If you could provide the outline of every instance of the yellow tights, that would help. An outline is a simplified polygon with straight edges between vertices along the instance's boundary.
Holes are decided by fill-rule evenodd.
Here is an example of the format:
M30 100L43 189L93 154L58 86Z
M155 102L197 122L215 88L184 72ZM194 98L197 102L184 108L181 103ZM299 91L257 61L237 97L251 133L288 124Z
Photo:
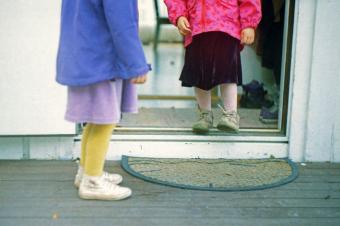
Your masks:
M115 124L104 125L94 124L88 123L85 127L83 131L82 141L81 146L81 153L80 164L84 169L85 174L92 176L98 176L102 175L104 166L105 158L108 148L113 129L115 128Z

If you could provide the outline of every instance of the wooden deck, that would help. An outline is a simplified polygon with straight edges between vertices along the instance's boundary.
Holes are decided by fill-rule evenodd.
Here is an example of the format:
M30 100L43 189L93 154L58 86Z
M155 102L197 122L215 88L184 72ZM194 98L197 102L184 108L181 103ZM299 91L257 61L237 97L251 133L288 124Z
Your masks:
M85 201L78 198L77 191L72 185L76 164L70 161L0 161L0 226L17 226L78 225L85 226L90 225L141 226L162 225L177 226L240 225L245 226L286 225L306 225L311 226L340 225L340 164L316 163L300 166L300 177L292 183L277 188L259 191L241 192L216 192L196 191L179 189L148 183L128 175L122 170L117 162L111 162L107 164L108 170L122 173L125 180L122 184L132 188L134 192L130 199L123 201Z

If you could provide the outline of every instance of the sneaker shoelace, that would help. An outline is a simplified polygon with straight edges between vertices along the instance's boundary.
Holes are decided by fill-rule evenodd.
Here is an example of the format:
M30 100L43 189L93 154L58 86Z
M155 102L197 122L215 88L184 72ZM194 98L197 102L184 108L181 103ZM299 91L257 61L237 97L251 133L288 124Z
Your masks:
M199 119L202 120L200 119L209 120L209 113L207 112L201 112L200 115Z
M106 179L112 180L111 179L111 174L107 173L109 172L104 171L102 176Z
M105 171L104 171L102 176L107 180L111 181L115 181L120 178L117 177L120 175L116 174L111 174Z
M115 174L111 174L105 171L103 171L102 177L108 180L115 180ZM83 172L84 174L84 170L83 168L79 166L79 162L78 165L78 170L77 175L80 175L82 178Z
M100 178L101 182L100 182L105 189L113 190L118 186L114 184L107 180L105 180L105 179L102 175L102 178Z
M234 121L232 122L237 123L237 112L235 111L229 111L225 110L222 106L218 104L218 106L222 111L223 115L227 117L228 119Z
M210 121L210 113L209 111L205 111L199 110L199 121L203 120L206 121Z

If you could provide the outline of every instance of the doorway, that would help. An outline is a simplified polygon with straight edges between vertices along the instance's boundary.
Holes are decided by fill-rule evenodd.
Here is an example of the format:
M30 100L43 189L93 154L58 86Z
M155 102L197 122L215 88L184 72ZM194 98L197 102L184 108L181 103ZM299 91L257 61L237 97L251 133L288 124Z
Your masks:
M263 19L257 30L257 40L255 45L245 47L241 53L243 77L243 86L238 87L238 109L241 119L240 123L241 131L239 135L250 133L254 135L269 134L284 135L286 130L288 98L288 92L291 44L293 25L294 1L284 0L280 1L274 1L270 4L263 5ZM157 6L154 0L141 0L140 5L140 21L141 35L147 58L152 65L153 69L149 74L149 79L147 84L138 87L140 108L139 114L124 114L123 119L117 130L124 131L181 131L191 133L191 126L196 118L196 104L193 89L182 87L178 79L182 68L185 51L183 47L183 40L174 26L170 24L164 23L159 26L159 35L155 44L156 11L159 17L167 17L166 8L162 0L158 0ZM213 111L218 119L220 113L217 105L220 101L217 90L212 93ZM214 128L210 134L217 135L224 134ZM274 55L268 54L268 50L273 51L274 47L276 50ZM272 62L267 60L272 58L276 58ZM273 19L272 12L277 12ZM271 23L269 19L276 20Z

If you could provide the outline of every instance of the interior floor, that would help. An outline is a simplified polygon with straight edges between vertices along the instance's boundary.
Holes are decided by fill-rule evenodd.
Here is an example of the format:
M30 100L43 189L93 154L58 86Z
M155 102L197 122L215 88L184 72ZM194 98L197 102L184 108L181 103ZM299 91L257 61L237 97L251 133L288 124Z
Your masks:
M161 127L170 128L191 128L197 117L196 114L196 110L192 108L178 108L174 107L168 108L148 108L142 107L138 114L124 114L120 126L125 127L156 127L163 128ZM242 109L242 108L238 110L240 117L240 127L246 129L253 129L257 128L264 129L274 129L278 126L275 124L266 124L262 123L259 119L260 113L260 109ZM215 128L218 121L222 114L219 108L213 108L214 122Z

